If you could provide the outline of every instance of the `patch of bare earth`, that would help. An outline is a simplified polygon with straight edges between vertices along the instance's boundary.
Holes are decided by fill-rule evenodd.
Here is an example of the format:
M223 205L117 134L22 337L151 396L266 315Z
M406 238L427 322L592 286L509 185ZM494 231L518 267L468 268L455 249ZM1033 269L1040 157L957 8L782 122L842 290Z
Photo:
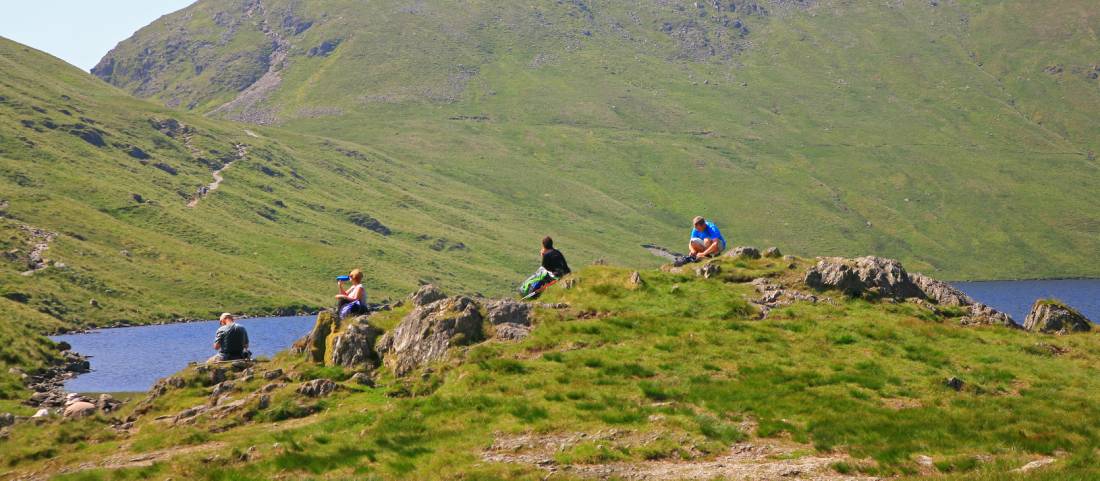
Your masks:
M559 464L554 456L580 443L597 442L620 445L644 445L646 439L657 439L657 435L611 433L575 433L498 435L493 445L482 453L482 459L491 462L522 464L534 466L550 473L599 479L648 480L766 480L785 479L809 481L871 481L879 478L839 474L831 468L834 463L852 461L847 455L836 453L816 453L808 446L778 441L736 443L727 452L711 457L698 456L689 460L671 460L622 461L594 464Z

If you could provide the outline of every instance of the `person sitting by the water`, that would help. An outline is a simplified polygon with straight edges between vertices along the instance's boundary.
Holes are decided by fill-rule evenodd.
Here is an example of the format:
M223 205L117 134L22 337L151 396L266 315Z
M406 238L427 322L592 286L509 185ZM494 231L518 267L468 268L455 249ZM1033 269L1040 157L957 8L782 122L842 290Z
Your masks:
M539 291L550 283L563 277L571 272L563 254L554 247L552 238L548 236L542 240L541 255L542 259L540 268L522 284L520 291L525 299L537 297Z
M340 293L335 296L337 300L337 314L340 319L353 315L362 315L368 313L367 296L364 288L362 285L362 279L363 275L360 269L354 269L349 273L348 278L352 284L351 288L344 290L344 280L338 278L338 289Z
M693 228L690 239L689 246L689 256L697 260L703 258L715 256L719 255L726 247L726 241L716 225L712 222L708 221L702 216L696 216L693 220Z
M248 333L244 327L236 323L232 314L228 313L222 313L219 319L221 326L216 333L213 348L219 352L208 360L208 362L215 362L246 359L250 358Z

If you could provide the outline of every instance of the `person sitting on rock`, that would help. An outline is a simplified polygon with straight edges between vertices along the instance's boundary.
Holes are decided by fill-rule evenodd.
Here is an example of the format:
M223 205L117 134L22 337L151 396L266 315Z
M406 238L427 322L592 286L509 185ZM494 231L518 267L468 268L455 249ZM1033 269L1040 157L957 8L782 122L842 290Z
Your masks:
M690 239L689 246L689 256L698 259L715 256L719 255L726 247L726 241L716 225L712 222L708 221L702 216L696 216L693 220L693 228Z
M526 298L530 298L537 297L539 291L550 283L565 276L571 272L564 255L558 250L554 248L552 237L547 236L542 241L541 257L542 256L541 266L536 272L524 282L520 289L521 294Z
M339 318L342 319L349 316L366 314L368 312L366 291L362 285L363 274L360 269L354 269L349 273L348 278L353 284L349 289L345 290L343 284L344 281L338 279L338 289L340 293L335 296L337 301L337 313Z
M242 326L236 323L233 315L229 313L222 313L219 320L221 326L216 332L213 348L219 352L208 360L208 362L216 362L246 359L250 358L252 354L248 351L249 345L249 341L246 329Z

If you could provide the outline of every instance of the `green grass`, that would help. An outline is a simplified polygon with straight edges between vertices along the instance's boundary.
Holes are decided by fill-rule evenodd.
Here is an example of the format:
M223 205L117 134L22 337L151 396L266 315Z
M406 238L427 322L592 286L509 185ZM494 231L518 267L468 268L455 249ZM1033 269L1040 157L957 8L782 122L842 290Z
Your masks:
M336 0L302 3L278 0L230 33L209 20L242 18L239 6L205 0L143 28L106 57L117 67L103 78L138 95L207 114L236 94L234 85L210 81L271 42L257 32L260 17L272 26L314 21L307 30L278 29L290 48L281 83L261 106L275 114L281 127L366 145L438 175L495 194L504 202L480 213L491 218L506 205L529 215L514 230L545 219L555 233L579 221L600 220L569 243L596 247L602 257L621 257L642 241L681 247L685 220L698 213L716 219L734 244L778 245L794 253L821 255L879 254L902 259L910 268L954 279L1096 276L1100 217L1088 201L1100 185L1100 127L1092 118L1100 106L1098 80L1089 78L1097 48L1095 7L1086 0L1047 1L1039 18L1031 16L1032 3L1024 0L881 4L834 2L762 2L767 16L710 2L629 3L595 0L527 5L486 1L378 2L362 5ZM332 38L343 40L330 56L309 56L309 50ZM201 56L170 46L222 41L227 45L197 47ZM682 42L675 33L692 24L700 28ZM158 67L148 76L135 67L150 60ZM744 22L748 35L718 24Z
M543 300L570 304L567 310L539 310L533 336L517 344L492 341L457 350L424 381L418 372L403 381L384 373L375 389L346 389L318 404L293 395L294 382L275 392L271 408L253 413L252 421L200 419L194 426L169 427L151 419L204 402L206 391L193 387L169 391L138 422L139 431L128 439L97 438L99 431L89 427L68 444L58 445L53 425L15 430L9 442L22 448L0 458L15 470L33 469L50 448L56 465L72 464L125 443L150 448L187 440L228 443L221 452L257 450L251 458L209 471L202 454L186 455L159 466L156 476L204 479L262 479L276 475L340 479L376 476L381 479L534 479L541 472L532 466L485 463L478 456L497 436L515 434L624 432L624 438L582 440L553 455L558 463L594 464L716 456L736 442L798 442L805 446L780 457L792 459L817 453L845 452L853 459L833 466L837 472L915 478L918 456L929 456L945 479L1017 479L1010 471L1040 456L1056 456L1056 463L1031 474L1040 479L1085 479L1098 473L1088 460L1100 446L1100 429L1082 420L1100 415L1096 371L1100 339L1095 333L1042 339L1071 353L1039 356L1028 351L1038 337L1024 331L995 327L963 328L946 316L923 320L912 306L836 298L833 303L798 304L773 312L766 321L751 320L755 315L728 316L726 303L754 295L751 285L644 270L646 291L621 290L631 271L613 267L587 267L576 274L578 281L573 289L551 288ZM296 355L284 353L260 369L283 368L291 379L340 375L319 369ZM789 281L796 276L759 259L748 265ZM132 470L84 474L94 480L134 475ZM967 385L958 393L942 383L949 376L961 377ZM850 333L855 342L830 342L836 332ZM254 380L241 386L242 394L258 388L266 381ZM670 285L680 285L681 296L669 292ZM187 379L200 375L190 370L180 374Z

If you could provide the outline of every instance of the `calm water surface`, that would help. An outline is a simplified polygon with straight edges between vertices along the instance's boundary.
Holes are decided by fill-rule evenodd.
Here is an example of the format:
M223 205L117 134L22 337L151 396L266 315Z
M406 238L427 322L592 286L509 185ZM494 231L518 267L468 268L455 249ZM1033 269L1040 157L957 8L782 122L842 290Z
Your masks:
M218 321L198 322L95 330L89 333L53 336L54 341L65 341L71 344L74 351L90 356L92 371L65 382L66 390L73 392L123 392L148 390L158 378L166 377L186 367L189 362L206 360L215 353L212 348ZM246 328L250 338L250 349L254 356L269 356L288 347L296 340L308 334L314 323L312 316L243 319L236 321Z
M974 282L957 282L952 284L976 300L989 305L1012 316L1016 322L1022 324L1034 301L1040 298L1057 298L1079 311L1094 322L1100 322L1100 279L1071 279L1065 280L988 281Z

